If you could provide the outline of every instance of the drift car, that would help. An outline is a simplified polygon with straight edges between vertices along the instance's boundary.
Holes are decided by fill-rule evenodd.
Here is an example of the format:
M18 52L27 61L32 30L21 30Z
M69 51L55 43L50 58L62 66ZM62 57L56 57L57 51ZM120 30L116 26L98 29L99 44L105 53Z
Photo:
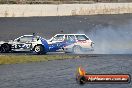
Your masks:
M49 43L47 44L52 44L57 43L61 44L61 46L64 52L68 52L79 53L86 50L93 50L94 43L84 34L57 34L47 42Z
M49 40L47 40L39 36L35 35L24 35L17 38L13 40L11 40L8 42L1 41L0 44L0 52L4 53L18 51L30 51L34 52L38 54L46 54L48 52L55 52L59 51L70 52L77 52L83 48L89 48L93 47L93 42L84 34L57 34Z
M43 38L39 36L31 35L24 35L22 36L21 36L13 40L11 40L8 42L3 42L5 41L0 42L0 52L5 53L15 51L34 51L38 54L46 54L44 53L48 52L49 49L47 41Z

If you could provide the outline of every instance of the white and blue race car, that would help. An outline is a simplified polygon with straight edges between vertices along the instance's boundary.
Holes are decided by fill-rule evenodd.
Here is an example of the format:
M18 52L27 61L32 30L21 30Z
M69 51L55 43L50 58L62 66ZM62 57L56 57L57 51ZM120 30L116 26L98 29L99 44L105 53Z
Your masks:
M93 52L94 48L94 42L90 40L91 39L84 34L57 34L49 40L48 39L48 43L49 45L58 44L57 46L59 46L57 51L62 51L62 48L64 52L81 53L79 52L85 51L83 52L87 51L91 51L92 50Z
M13 40L11 40L8 42L1 41L0 44L0 52L3 53L18 51L31 51L36 53L37 54L46 54L48 52L55 52L60 51L69 52L73 52L75 53L82 50L83 49L88 49L93 48L93 44L95 44L84 34L57 34L49 40L47 40L39 36L35 35L24 35L17 38Z

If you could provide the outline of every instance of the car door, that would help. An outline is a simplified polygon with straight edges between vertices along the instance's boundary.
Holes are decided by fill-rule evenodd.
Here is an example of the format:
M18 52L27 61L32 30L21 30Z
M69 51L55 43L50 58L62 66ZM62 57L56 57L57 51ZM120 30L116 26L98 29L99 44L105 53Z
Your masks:
M65 47L72 48L76 42L75 35L65 35Z
M15 40L16 41L15 44L15 51L30 51L32 47L32 42L31 44L33 37L34 36L23 36Z
M61 49L63 48L64 40L65 36L63 35L55 35L49 42L49 47L50 51L63 51Z

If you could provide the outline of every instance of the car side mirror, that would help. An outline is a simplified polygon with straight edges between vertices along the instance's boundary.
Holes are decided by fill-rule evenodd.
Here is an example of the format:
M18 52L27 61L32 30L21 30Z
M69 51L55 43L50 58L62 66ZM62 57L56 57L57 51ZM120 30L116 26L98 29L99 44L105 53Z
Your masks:
M20 42L20 39L18 39L17 42Z
M39 39L40 38L37 38L37 42Z

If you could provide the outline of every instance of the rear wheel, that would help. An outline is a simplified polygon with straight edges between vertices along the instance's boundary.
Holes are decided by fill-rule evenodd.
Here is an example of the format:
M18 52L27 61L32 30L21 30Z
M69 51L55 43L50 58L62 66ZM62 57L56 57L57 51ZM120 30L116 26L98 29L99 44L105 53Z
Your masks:
M82 50L81 46L74 46L73 49L73 53L78 54L82 52Z
M7 44L2 44L0 48L0 52L3 53L9 53L7 52L11 51L11 45Z
M35 53L40 54L46 54L45 48L41 45L36 45L34 49Z

